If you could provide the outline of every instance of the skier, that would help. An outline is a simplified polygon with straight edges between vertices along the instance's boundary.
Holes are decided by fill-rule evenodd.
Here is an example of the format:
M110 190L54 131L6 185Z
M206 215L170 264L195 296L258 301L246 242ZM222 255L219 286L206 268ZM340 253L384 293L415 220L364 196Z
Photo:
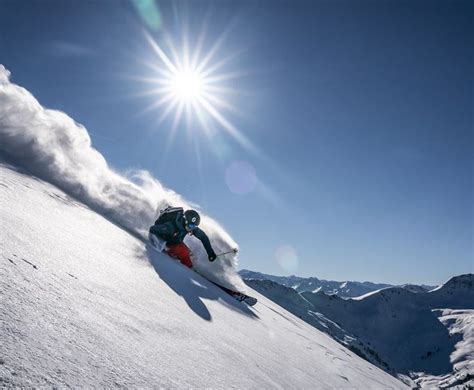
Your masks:
M214 261L217 257L210 243L208 236L198 226L200 222L200 217L197 211L193 210L188 210L184 211L182 207L168 207L160 213L159 217L149 229L150 239L154 246L164 251L170 256L177 259L188 268L192 268L192 263L190 255L190 251L187 245L183 241L187 234L193 235L201 241L207 253L209 261Z
M177 259L187 267L192 268L192 263L189 249L183 241L187 234L193 235L201 241L208 255L209 261L214 261L217 257L205 232L198 227L200 221L200 217L197 211L191 210L184 211L181 207L168 207L162 210L159 217L149 229L149 238L153 246L158 249L165 252L170 256ZM229 289L217 283L210 281L215 285L227 293L240 302L245 302L251 306L257 304L257 299L240 292ZM227 252L221 254L233 253L237 253L237 249L233 249Z

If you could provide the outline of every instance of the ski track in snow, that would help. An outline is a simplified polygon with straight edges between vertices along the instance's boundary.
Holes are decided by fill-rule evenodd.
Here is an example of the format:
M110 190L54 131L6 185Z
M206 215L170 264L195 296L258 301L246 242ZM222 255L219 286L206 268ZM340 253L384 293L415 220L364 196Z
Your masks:
M142 242L49 184L5 165L0 165L0 297L0 387L50 386L248 388L394 389L405 388L404 384L363 360L331 339L256 292L259 303L253 309L236 301L200 276L162 255L150 250Z

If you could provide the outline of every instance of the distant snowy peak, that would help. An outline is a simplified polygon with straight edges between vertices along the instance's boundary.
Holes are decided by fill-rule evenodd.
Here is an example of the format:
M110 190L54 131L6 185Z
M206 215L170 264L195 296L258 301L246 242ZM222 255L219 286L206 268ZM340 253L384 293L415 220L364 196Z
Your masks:
M406 285L389 287L374 291L361 296L352 298L352 300L386 300L405 298L412 301L416 299L421 302L430 302L430 305L440 307L460 308L471 307L468 302L472 299L474 303L474 274L466 274L451 278L448 282L434 289L429 289L429 286L424 286L408 284Z
M257 280L270 280L278 283L284 286L292 288L298 292L323 292L330 295L336 295L345 298L357 297L377 290L392 286L388 284L367 282L347 281L332 281L319 279L316 277L311 277L305 278L292 275L290 276L276 276L248 270L244 270L238 271L242 278L248 280L252 279Z
M453 277L450 279L445 283L439 287L439 290L452 290L456 289L465 290L472 290L474 287L474 274L470 273Z
M459 309L472 308L474 300L474 274L466 274L451 278L449 281L437 288L429 290L427 286L410 285L396 286L389 287L378 290L356 297L349 299L351 301L362 301L369 305L374 305L392 303L398 306L402 306L407 302L415 303L421 307ZM315 299L322 302L329 299L325 294L313 294L313 297L308 298L309 292L305 292L303 296L311 301Z
M438 288L431 290L428 294L437 304L437 308L463 309L468 308L474 308L472 307L474 300L474 274L464 274L452 278Z
M271 275L244 269L238 272L243 279L264 280L270 280L284 286L292 288L298 292L310 292L314 293L323 292L328 295L336 295L342 298L363 298L377 291L388 288L395 287L402 288L413 293L425 293L435 288L434 286L410 284L406 284L399 286L395 286L383 283L375 283L366 281L362 282L354 281L334 281L319 279L316 277L308 277L306 278L293 275L289 276L279 276Z

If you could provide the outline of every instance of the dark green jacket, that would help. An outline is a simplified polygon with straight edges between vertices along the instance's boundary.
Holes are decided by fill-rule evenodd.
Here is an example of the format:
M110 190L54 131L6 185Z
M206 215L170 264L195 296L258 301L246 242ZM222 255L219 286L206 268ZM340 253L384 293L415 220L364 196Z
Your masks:
M170 245L182 243L188 232L185 227L184 214L183 212L179 212L176 217L175 221L172 221L160 224L156 224L150 227L149 231ZM208 255L208 256L215 255L215 253L205 232L198 227L197 227L190 233L201 241Z

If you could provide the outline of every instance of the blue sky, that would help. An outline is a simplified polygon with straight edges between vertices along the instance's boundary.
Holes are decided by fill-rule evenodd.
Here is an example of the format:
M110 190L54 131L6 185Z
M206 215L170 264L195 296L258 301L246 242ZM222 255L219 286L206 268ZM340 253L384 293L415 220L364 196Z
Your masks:
M241 246L240 267L276 274L294 274L340 280L368 280L393 283L412 282L437 284L456 274L474 272L473 235L473 3L466 1L242 1L156 2L161 21L160 28L150 29L128 1L79 2L75 1L4 1L0 3L0 60L12 73L12 81L30 90L44 106L62 110L89 129L94 146L120 171L135 168L150 170L162 183L202 206L203 210L221 222ZM230 57L220 71L239 75L221 83L233 91L226 97L238 111L221 110L230 123L257 148L256 153L243 146L218 124L210 122L210 137L196 121L181 122L168 146L173 115L159 122L165 106L144 112L145 108L159 99L156 95L139 96L151 87L137 77L159 77L143 62L159 60L145 39L145 29L163 48L165 35L179 43L185 25L193 48L203 26L207 32L202 49L205 53L225 32L225 37L212 62ZM257 183L244 174L255 172Z

